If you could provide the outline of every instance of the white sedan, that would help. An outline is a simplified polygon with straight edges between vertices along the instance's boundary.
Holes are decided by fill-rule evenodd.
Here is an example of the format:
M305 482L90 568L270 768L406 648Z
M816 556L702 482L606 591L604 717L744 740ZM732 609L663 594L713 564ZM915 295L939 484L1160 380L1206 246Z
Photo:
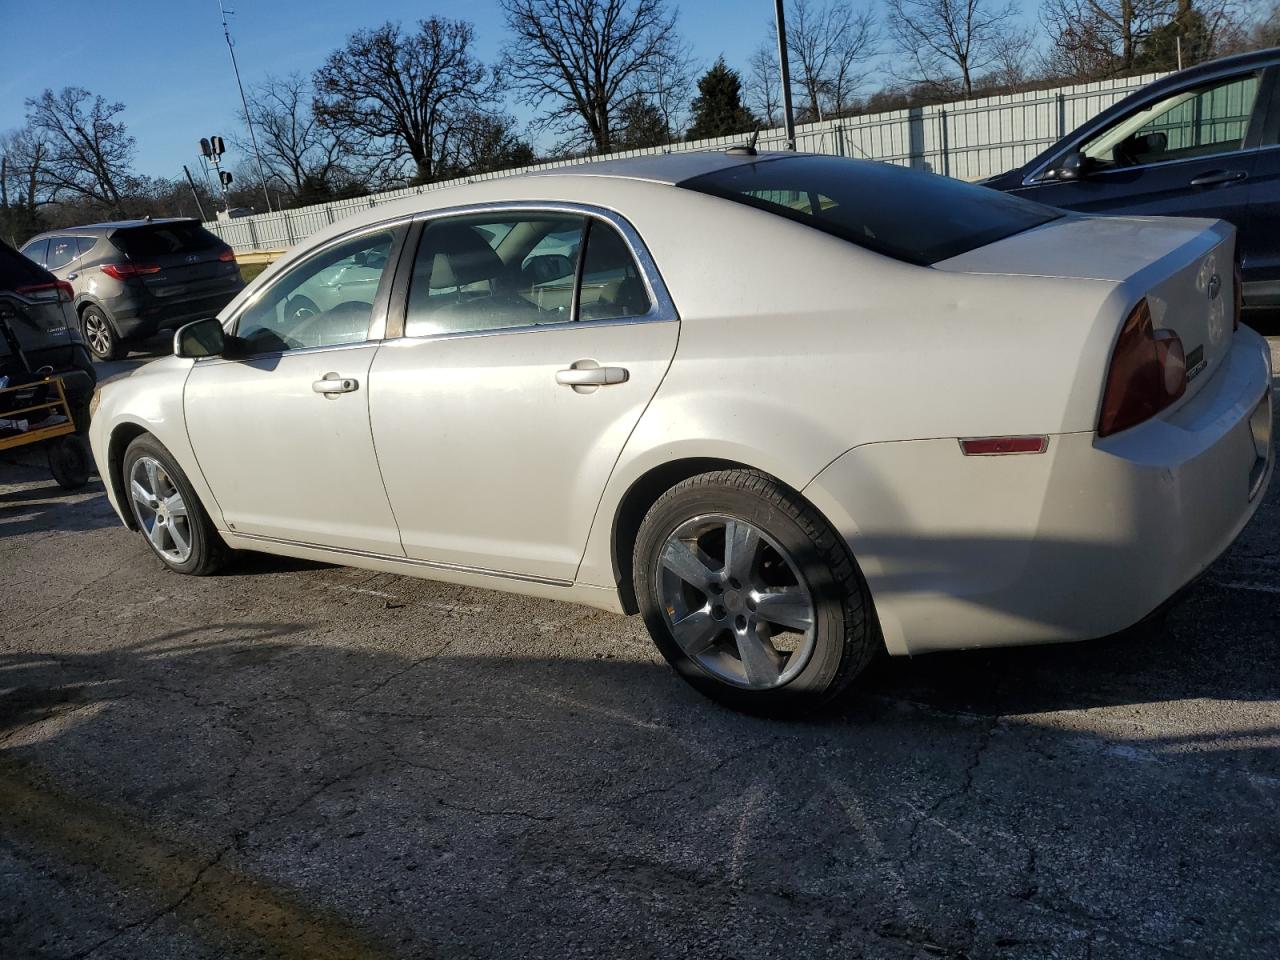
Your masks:
M214 319L183 327L171 356L102 388L89 432L112 505L172 571L208 575L236 548L564 599L643 617L663 655L699 690L741 708L766 711L819 704L839 694L875 656L1108 636L1141 620L1206 569L1253 516L1272 472L1270 356L1262 339L1240 323L1233 229L1218 221L1079 217L945 178L880 163L741 150L610 161L425 193L346 219L289 252Z

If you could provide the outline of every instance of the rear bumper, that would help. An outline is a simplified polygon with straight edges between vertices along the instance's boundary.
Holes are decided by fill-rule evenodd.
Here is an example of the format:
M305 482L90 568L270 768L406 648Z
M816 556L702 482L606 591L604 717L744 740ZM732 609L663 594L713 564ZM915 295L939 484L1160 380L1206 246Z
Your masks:
M963 457L955 439L873 444L851 450L820 474L804 491L846 537L867 578L890 652L901 654L960 648L1077 640L1110 635L1135 624L1200 575L1235 540L1256 511L1274 471L1274 453L1269 445L1260 460L1252 421L1261 404L1270 412L1271 371L1268 346L1255 332L1242 328L1212 381L1170 418L1154 420L1101 441L1089 432L1053 436L1045 454L1001 457Z
M243 289L242 283L194 296L170 299L156 297L150 293L130 291L120 296L104 301L103 305L122 338L147 337L161 330L174 329L190 321L215 316Z

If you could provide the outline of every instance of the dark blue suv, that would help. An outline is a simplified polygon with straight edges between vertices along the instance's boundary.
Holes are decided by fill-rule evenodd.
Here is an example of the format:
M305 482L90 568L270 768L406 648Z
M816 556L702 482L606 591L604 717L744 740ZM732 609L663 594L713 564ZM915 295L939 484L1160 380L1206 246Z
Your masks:
M1251 306L1280 306L1280 93L1276 90L1280 69L1280 48L1211 61L1166 77L1125 98L1019 168L985 181L987 186L1053 206L1089 213L1184 216L1222 218L1238 227L1245 302Z

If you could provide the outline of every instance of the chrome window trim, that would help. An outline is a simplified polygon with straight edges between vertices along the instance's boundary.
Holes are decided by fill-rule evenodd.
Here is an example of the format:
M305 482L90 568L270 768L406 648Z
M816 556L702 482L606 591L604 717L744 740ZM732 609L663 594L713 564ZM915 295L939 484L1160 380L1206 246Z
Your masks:
M1102 168L1088 175L1090 181L1113 174L1155 169L1168 166L1215 159L1224 157L1245 156L1279 148L1280 144L1274 144L1220 152L1213 154L1121 167ZM1043 175L1054 161L1050 160L1035 173L1028 175L1022 182L1022 186L1033 186L1051 184L1081 182L1072 180L1045 179ZM1066 154L1060 154L1058 159Z
M367 339L348 343L316 346L254 354L242 357L230 358L219 356L210 356L193 358L194 365L210 365L228 363L243 364L269 360L277 360L285 357L351 350L361 348L375 347L386 341Z
M571 214L605 221L621 235L635 261L651 304L649 312L635 316L589 320L575 320L413 336L402 333L388 342L403 340L421 341L530 332L557 329L574 329L588 326L677 321L679 316L659 270L647 247L633 225L617 211L593 204L568 201L522 200L461 205L421 212L412 219L425 224L433 220L485 214L545 212L555 214ZM406 251L406 256L416 258L418 250ZM408 300L406 296L406 316L402 319L407 320Z

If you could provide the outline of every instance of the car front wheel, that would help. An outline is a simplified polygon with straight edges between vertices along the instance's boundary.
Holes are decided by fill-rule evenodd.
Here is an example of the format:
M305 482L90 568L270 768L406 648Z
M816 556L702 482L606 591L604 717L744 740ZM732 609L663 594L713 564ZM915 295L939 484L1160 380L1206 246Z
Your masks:
M183 574L204 575L216 572L224 563L229 552L201 504L184 473L168 451L154 437L144 434L133 441L126 450L123 462L124 489L134 518L153 552L169 569Z
M841 695L882 647L866 585L846 545L825 519L797 493L766 474L749 470L724 470L697 475L668 490L649 510L638 533L634 557L634 583L641 612L660 651L684 678L702 693L737 709L765 713L793 713L817 708Z

